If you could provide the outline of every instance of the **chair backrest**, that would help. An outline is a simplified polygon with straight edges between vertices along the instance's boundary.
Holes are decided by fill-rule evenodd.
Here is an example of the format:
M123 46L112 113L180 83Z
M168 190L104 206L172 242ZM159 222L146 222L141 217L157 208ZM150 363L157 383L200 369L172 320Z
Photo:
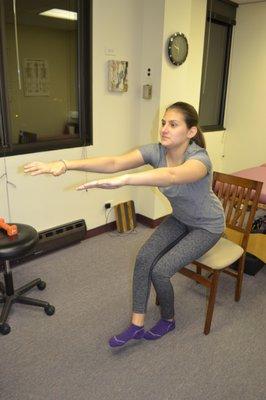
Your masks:
M213 182L212 187L214 192L220 200L223 206L225 214L227 228L229 228L243 233L241 245L246 251L249 234L251 230L260 195L262 189L263 183L258 181L239 177L214 171L213 176Z

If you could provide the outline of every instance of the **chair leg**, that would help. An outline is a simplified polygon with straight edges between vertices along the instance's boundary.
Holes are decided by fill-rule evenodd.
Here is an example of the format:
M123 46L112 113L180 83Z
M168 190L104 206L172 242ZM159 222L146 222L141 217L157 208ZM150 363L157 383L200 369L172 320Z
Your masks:
M30 282L15 290L15 294L18 296L22 295L30 290L34 287L41 283L41 279L39 278L36 279Z
M238 265L238 272L236 284L235 291L235 301L239 301L241 296L241 292L243 279L244 270L245 256L244 254L239 260Z
M214 271L212 278L210 291L208 303L207 313L205 322L204 333L205 335L209 334L211 325L214 308L215 301L217 290L218 282L220 271Z
M10 311L11 307L13 303L13 301L12 297L6 297L3 308L2 309L0 320L0 325L3 325L7 321L8 315Z
M197 274L201 275L202 268L200 266L196 266L196 270Z
M37 306L45 308L45 307L49 306L49 304L48 302L37 299L32 298L23 296L18 296L15 300L15 302L24 304L29 305Z
M199 275L201 275L202 271L202 268L200 266L196 266L196 273ZM196 284L200 284L200 283L196 281L195 280Z

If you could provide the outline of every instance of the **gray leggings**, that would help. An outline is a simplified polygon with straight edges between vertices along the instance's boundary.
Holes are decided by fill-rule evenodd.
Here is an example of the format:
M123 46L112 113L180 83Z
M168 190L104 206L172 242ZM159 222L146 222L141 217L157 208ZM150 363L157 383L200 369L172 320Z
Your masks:
M174 317L174 293L170 278L183 267L200 257L212 247L221 237L223 233L212 233L204 229L194 228L186 225L179 221L172 215L169 215L159 226L141 248L136 258L133 280L133 312L138 313L146 313L151 283L152 282L159 300L162 318L166 319L170 319Z

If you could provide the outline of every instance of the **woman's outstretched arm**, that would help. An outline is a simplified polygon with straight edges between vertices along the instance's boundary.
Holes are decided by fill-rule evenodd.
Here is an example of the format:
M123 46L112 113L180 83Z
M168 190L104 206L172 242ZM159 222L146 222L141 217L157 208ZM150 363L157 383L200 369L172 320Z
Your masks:
M157 186L161 186L161 187L187 183L191 183L201 179L207 174L207 168L200 160L192 159L185 162L181 165L176 167L165 167L143 172L130 174L127 175L126 184L128 185Z
M136 149L125 154L120 156L104 157L94 157L85 159L75 160L61 160L53 162L48 163L38 162L33 162L25 165L24 170L25 173L30 173L31 175L50 174L58 176L64 173L69 170L73 170L93 172L108 173L112 173L126 170L138 167L144 165L144 161L140 151Z
M192 159L179 166L175 167L164 167L138 173L126 174L121 176L93 181L84 184L78 187L77 190L81 190L93 188L97 188L112 189L127 185L140 186L158 186L162 187L194 182L203 178L207 173L207 167L199 160Z

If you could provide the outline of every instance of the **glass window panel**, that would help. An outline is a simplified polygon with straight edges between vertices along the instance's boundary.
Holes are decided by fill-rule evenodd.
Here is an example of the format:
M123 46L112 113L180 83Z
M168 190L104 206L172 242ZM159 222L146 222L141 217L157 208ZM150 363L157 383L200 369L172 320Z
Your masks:
M11 136L13 145L20 145L26 143L68 140L72 138L79 138L77 66L77 49L78 37L77 20L71 20L40 15L41 12L56 8L68 11L66 17L70 16L69 12L77 12L77 1L62 0L58 1L52 0L16 0L16 17L13 11L13 0L7 0L4 5L6 58L7 84L7 94L10 117Z
M209 51L208 58L205 56L203 67L203 72L207 68L205 73L203 76L203 83L201 96L200 115L200 122L202 126L216 126L221 124L224 122L220 120L221 114L223 90L225 82L225 75L226 57L228 34L228 26L212 22L211 23L211 27L209 26L210 22L207 22L207 33L210 30ZM206 40L204 54L206 55L207 40Z

